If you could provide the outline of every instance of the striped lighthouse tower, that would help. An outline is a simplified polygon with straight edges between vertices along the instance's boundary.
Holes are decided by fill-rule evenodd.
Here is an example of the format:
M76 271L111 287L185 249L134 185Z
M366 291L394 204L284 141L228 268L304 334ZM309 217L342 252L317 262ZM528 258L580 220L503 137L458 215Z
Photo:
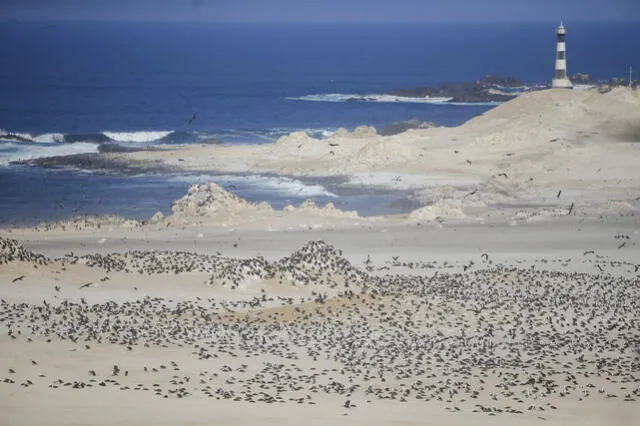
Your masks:
M561 22L559 27L556 28L557 42L555 68L555 74L552 83L552 88L573 88L572 84L567 75L566 47L565 39L567 32L562 22Z

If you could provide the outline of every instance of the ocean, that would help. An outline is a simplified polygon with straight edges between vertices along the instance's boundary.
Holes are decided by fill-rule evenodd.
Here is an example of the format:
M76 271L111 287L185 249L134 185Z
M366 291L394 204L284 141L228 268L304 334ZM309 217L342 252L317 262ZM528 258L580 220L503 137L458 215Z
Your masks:
M446 126L458 125L496 105L446 105L380 96L389 90L476 80L487 74L514 77L530 85L545 84L553 75L556 23L442 24L232 24L210 23L65 22L4 22L0 23L0 132L27 136L33 143L0 138L0 223L30 223L85 214L115 214L146 219L158 210L169 213L172 201L184 194L191 183L213 180L243 197L279 207L314 197L321 203L331 201L342 209L357 209L362 215L401 212L410 207L391 192L346 190L331 182L258 175L234 176L153 173L135 176L83 170L78 168L45 169L9 164L15 160L98 151L99 144L114 143L136 147L159 143L201 143L212 139L229 144L268 144L293 131L302 130L315 137L324 138L340 127L351 129L361 124L379 127L414 118ZM640 25L629 23L567 23L568 73L583 72L598 80L626 76L631 64L640 70ZM355 95L368 97L368 102L348 101Z

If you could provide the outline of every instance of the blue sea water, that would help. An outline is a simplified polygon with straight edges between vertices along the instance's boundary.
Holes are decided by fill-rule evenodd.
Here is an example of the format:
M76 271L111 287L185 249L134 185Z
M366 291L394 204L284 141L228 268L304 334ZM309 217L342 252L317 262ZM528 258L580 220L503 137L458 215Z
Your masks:
M404 102L329 102L334 94L376 95L392 89L474 80L488 74L516 77L528 84L545 84L553 74L556 23L462 24L266 24L75 22L0 22L0 130L32 137L34 144L0 139L0 221L5 222L58 218L80 213L116 213L146 218L158 210L169 211L171 201L181 195L193 180L192 176L106 176L75 170L41 170L8 164L10 160L95 151L98 143L118 142L130 145L156 143L198 143L211 137L226 143L269 143L294 130L304 130L319 138L338 128L366 124L379 127L412 117L452 127L488 110L490 105L444 105ZM640 26L632 23L568 23L568 72L584 72L599 80L626 75L630 64L640 69ZM361 196L337 194L312 182L262 180L218 178L219 182L243 196L279 205L313 196L368 213L380 211L379 200L367 204Z

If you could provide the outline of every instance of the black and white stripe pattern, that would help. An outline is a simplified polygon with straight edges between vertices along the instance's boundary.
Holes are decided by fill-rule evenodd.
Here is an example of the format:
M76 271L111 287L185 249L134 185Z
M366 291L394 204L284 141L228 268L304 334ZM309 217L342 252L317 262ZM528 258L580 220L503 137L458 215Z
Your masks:
M556 59L555 66L555 73L552 82L552 88L571 88L572 84L567 76L566 47L565 39L567 32L562 22L556 31L557 37Z

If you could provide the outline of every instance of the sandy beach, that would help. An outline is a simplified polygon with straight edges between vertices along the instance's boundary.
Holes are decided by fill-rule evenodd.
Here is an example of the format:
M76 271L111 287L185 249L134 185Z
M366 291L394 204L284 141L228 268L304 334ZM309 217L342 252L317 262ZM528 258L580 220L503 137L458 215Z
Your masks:
M548 90L524 94L458 127L419 129L384 138L366 126L319 140L297 132L271 144L255 146L168 146L152 151L102 154L106 160L190 171L251 172L303 177L338 178L347 187L404 189L418 207L404 215L367 217L312 202L278 209L246 201L213 183L195 185L173 205L172 214L142 221L119 218L85 218L0 231L0 423L10 425L328 424L583 425L633 425L640 414L640 92L619 88L603 94L595 90Z

